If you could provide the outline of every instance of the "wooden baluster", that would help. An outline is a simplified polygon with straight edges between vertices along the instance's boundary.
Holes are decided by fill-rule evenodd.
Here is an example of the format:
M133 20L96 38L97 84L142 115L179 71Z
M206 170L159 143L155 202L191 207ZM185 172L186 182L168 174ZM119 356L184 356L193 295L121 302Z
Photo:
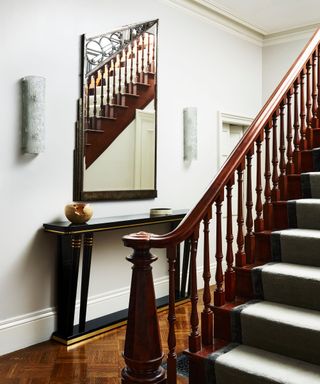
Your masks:
M245 251L247 260L246 260L248 264L252 264L254 261L254 249L255 245L254 240L255 240L253 232L253 221L252 210L253 206L252 195L252 157L254 153L254 148L252 147L249 151L246 156L247 162L247 190L246 207L247 211L246 220L246 224L247 232L245 238Z
M94 75L93 74L94 82L94 103L93 116L96 117L97 115L97 77L98 73L96 71Z
M301 136L300 144L300 150L308 149L307 148L307 134L306 121L305 100L305 75L306 73L304 68L301 72L300 77L300 129L300 138ZM308 80L307 83L308 85Z
M119 65L118 74L118 85L117 100L117 104L120 105L121 105L122 101L121 88L121 73L122 75L121 66L121 56L122 55L118 54L118 61Z
M124 51L124 91L125 93L128 92L128 83L127 79L128 73L127 74L128 60L128 47L126 47Z
M133 65L134 67L133 58L134 54L133 41L130 46L130 54L131 58L130 63L130 80L128 92L133 94L134 93L133 84Z
M87 128L91 127L90 126L90 90L91 76L89 76L87 80L86 89L86 98L87 96L86 103L86 112L87 124Z
M285 105L283 100L280 105L280 148L279 146L280 154L280 161L279 165L280 171L279 182L280 192L280 196L281 200L286 200L287 192L287 181L286 170L285 153L286 149L285 142L285 136L284 117L284 113Z
M216 199L216 256L215 254L216 262L216 272L215 276L216 282L216 288L214 292L214 306L221 306L225 304L225 293L223 287L223 275L222 262L223 258L222 247L222 241L221 218L221 208L223 200L223 193Z
M266 148L265 163L265 189L264 193L265 197L265 202L263 208L263 214L264 218L265 230L272 229L272 210L271 193L270 178L271 180L270 161L270 131L272 124L270 121L265 127L265 144Z
M312 92L311 75L312 63L311 59L310 59L307 64L307 76L306 83L307 81L306 98L306 107L307 111L306 118L306 134L307 142L304 148L302 149L311 148L312 148L313 137L312 124Z
M234 184L234 177L233 175L227 184L226 188L227 196L227 222L226 239L227 245L226 256L227 268L225 274L225 294L226 300L230 302L234 301L235 297L235 272L233 268L234 257L233 252L233 240L232 217L232 188Z
M293 160L292 141L293 137L292 130L293 130L291 112L292 114L291 107L291 101L293 92L293 88L292 88L288 91L287 96L287 137L286 135L287 141L287 153L286 151L287 156L286 173L288 175L294 174L294 164Z
M196 262L197 250L199 234L199 227L197 227L192 236L191 247L190 273L191 283L191 292L190 296L191 300L191 313L190 317L191 329L191 333L189 337L189 348L190 352L195 353L201 349L201 337L199 331L199 321L197 307L198 300L197 283L197 273Z
M264 230L263 210L262 197L262 193L263 189L262 187L261 164L261 151L262 153L261 147L263 140L264 136L263 134L263 130L262 130L256 141L256 153L257 157L256 174L256 203L255 207L256 211L256 218L254 222L255 233L256 232L260 232Z
M169 327L168 338L168 346L167 371L167 384L176 384L176 373L177 357L175 349L176 347L175 322L176 322L175 305L175 271L177 256L177 247L174 246L167 249L167 256L169 267L169 299L168 322Z
M141 72L142 76L144 76L145 64L145 34L143 34L142 37L142 57Z
M243 172L245 168L245 163L242 161L237 170L238 178L238 192L237 223L238 227L237 238L237 243L238 249L236 255L236 266L241 267L246 264L246 256L244 250L244 240L243 229L244 225L243 210Z
M273 140L272 141L273 145L272 158L273 171L272 172L272 179L273 187L271 193L272 202L277 201L280 199L279 181L278 170L278 160L277 133L277 113L274 113L272 119Z
M104 83L104 77L105 69L106 65L105 67L104 65L102 69L100 69L101 79L100 87L101 87L100 104L100 116L104 116Z
M313 128L317 127L317 114L318 106L317 99L318 95L317 90L317 52L316 50L313 54L312 59L312 120L311 125ZM313 146L311 145L312 146L308 148L310 148Z
M294 159L295 173L298 174L300 173L301 163L300 140L299 129L299 107L298 102L299 84L299 80L297 79L294 83L294 136L293 140L294 148L293 157Z
M128 315L125 344L123 356L125 360L126 366L121 373L122 384L129 384L141 382L141 378L146 378L149 383L166 384L165 371L161 365L163 358L154 289L151 264L158 259L150 253L150 234L143 232L123 237L125 246L133 248L135 252L126 259L133 264Z
M115 104L116 104L116 71L115 58L113 58L112 61L112 72L113 76L112 97L112 103Z
M107 95L106 101L106 105L107 113L105 113L105 116L109 117L113 117L111 113L110 102L110 66L111 66L109 61L106 66L107 80L107 90L106 97Z
M136 72L135 81L138 82L139 80L139 47L138 40L139 40L137 37L136 42Z
M155 48L156 40L155 42L156 36L154 35L152 35L153 39L152 40L152 56L151 65L151 69L150 71L154 73L155 73Z
M147 33L147 73L150 69L150 33Z
M210 268L210 259L209 236L209 224L212 217L212 208L210 207L203 221L204 227L204 263L203 278L204 282L203 299L204 308L201 314L202 344L205 345L212 345L213 341L213 314L210 308L211 301L210 282L211 277Z

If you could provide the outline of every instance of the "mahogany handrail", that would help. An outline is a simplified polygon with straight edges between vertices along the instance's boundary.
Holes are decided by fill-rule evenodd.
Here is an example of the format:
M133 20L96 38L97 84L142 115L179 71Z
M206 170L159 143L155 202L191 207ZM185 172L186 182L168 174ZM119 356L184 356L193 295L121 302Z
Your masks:
M165 248L170 245L179 243L189 237L194 230L194 227L199 224L204 217L208 209L213 203L218 196L221 189L224 188L232 174L236 171L242 160L262 130L279 107L281 101L300 74L301 68L305 66L319 44L320 38L320 28L318 28L313 35L284 77L251 124L239 142L207 189L200 201L194 206L182 221L177 228L166 234L160 235L150 234L148 240L150 248ZM123 237L124 245L131 247L135 244L138 244L141 239L133 234Z
M124 236L123 241L125 246L133 248L133 254L127 259L133 263L133 275L131 285L128 323L124 356L127 365L122 371L122 384L131 384L135 382L153 384L176 384L176 375L175 298L174 292L175 282L176 247L185 240L189 244L185 249L190 255L190 294L191 304L189 346L189 354L197 354L203 346L211 346L214 342L212 336L225 339L229 337L215 325L219 323L219 314L216 310L240 297L250 297L247 286L241 289L241 272L234 268L233 242L234 238L232 211L232 193L236 173L238 187L237 232L236 241L238 250L235 256L236 268L264 261L268 256L259 256L263 232L265 236L275 227L276 215L274 208L281 205L288 194L289 177L294 174L299 174L302 168L302 155L320 140L319 129L320 53L320 28L315 33L256 117L207 189L202 198L187 215L177 228L167 234L159 235L142 232ZM151 265L156 258L150 253L150 248L166 248L169 265L169 306L168 319L169 325L168 344L167 375L161 365L163 356L155 304ZM203 267L204 293L204 308L201 314L202 338L199 331L197 279L197 254L199 234L199 228L203 221L204 232L204 263ZM215 216L216 235L215 254L216 264L214 300L214 306L211 306L209 224L214 203L216 209ZM223 272L223 232L222 208L226 192L227 211L226 223L226 272ZM190 368L190 381L197 382L193 376L198 369ZM287 117L287 146L285 140L285 115L287 111ZM246 173L246 193L243 197L244 170ZM262 161L263 157L265 161L264 174L264 182L262 182ZM313 134L317 134L318 141L313 142ZM216 320L212 329L213 313ZM262 196L263 191L265 200L263 205ZM293 107L293 115L291 115L291 103ZM256 212L256 219L254 219L254 208ZM242 211L246 208L246 216ZM286 165L285 154L288 160Z

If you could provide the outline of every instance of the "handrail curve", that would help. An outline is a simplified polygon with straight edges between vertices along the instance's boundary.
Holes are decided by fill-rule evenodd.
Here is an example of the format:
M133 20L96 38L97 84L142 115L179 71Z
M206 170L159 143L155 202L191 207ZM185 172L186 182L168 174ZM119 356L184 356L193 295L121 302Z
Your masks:
M320 28L318 28L305 46L303 50L288 71L275 90L264 105L239 142L207 189L200 201L193 207L177 227L172 231L162 235L150 234L144 237L134 234L127 235L123 237L123 241L126 246L134 248L139 246L151 248L166 248L178 244L191 236L197 227L204 218L208 210L221 193L228 182L254 144L261 132L270 121L273 115L280 108L280 104L285 98L296 80L298 80L301 71L306 65L319 45L320 39Z

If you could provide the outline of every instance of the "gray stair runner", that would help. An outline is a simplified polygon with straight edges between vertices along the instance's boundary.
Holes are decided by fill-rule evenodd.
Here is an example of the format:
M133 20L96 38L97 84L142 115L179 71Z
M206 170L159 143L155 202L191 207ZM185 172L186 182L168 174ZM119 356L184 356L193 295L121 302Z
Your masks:
M243 344L218 358L215 363L216 384L272 384L276 383L289 384L319 384L320 376L320 367L315 365L304 362L255 348L244 345Z
M252 270L253 287L258 300L250 302L236 308L232 315L232 332L235 342L243 343L210 358L213 363L216 384L272 384L276 383L291 384L320 384L320 214L320 147L312 151L315 172L301 174L301 186L303 199L288 201L288 215L289 229L273 232L271 238L273 262Z

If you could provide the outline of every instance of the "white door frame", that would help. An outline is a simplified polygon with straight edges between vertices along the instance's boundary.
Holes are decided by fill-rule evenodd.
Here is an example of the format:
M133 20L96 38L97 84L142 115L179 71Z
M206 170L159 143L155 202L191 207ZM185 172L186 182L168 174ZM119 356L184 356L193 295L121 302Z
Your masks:
M237 125L241 125L247 127L252 123L253 119L254 118L242 116L225 113L218 111L218 140L217 159L218 169L222 166L221 159L222 137L223 123L225 123Z

